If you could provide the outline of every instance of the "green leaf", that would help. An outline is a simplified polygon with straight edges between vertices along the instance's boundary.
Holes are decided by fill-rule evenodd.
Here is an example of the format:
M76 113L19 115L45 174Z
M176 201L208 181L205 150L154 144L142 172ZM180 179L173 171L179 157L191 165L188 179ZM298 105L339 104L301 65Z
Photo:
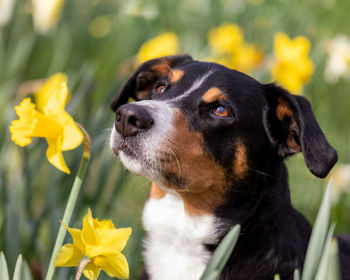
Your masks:
M9 276L8 272L7 263L4 255L3 252L0 252L0 280L9 280Z
M298 269L295 269L294 271L293 280L300 280L300 273Z
M338 280L340 280L341 279L340 274L340 269L338 253L338 244L336 239L334 237L330 243L329 258L327 277L327 279Z
M325 193L318 213L316 219L312 233L307 251L303 269L302 280L314 280L315 275L320 262L322 252L324 247L324 243L326 238L327 230L329 222L330 208L330 197L332 185L332 179L328 185Z
M333 223L328 233L326 242L325 244L323 253L321 259L316 275L315 280L326 280L330 278L327 278L327 274L330 260L330 250L331 242L332 240L335 227L335 223L334 225Z
M220 272L220 271L215 270L210 272L209 273L206 277L205 279L208 280L217 280L218 276Z
M14 272L13 280L32 280L32 276L31 275L30 270L26 262L23 260L22 255L19 255L17 259L17 260Z
M239 236L240 230L240 225L235 225L230 231L223 239L215 251L202 276L201 279L202 280L216 279L219 275L224 267L234 248L237 242Z

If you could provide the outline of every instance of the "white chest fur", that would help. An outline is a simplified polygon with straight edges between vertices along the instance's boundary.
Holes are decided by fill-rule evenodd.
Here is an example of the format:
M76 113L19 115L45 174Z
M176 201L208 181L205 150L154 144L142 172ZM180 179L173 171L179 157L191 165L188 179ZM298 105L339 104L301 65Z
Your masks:
M168 193L161 199L149 199L146 203L143 214L143 222L147 235L144 254L146 268L151 280L179 280L198 280L202 274L211 256L211 255L203 246L203 244L212 244L216 242L215 217L210 215L191 217L186 214L182 200L174 194Z

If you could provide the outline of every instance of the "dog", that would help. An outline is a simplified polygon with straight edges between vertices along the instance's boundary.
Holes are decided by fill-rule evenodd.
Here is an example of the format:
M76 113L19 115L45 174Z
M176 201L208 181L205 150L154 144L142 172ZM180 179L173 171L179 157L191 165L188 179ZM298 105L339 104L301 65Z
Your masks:
M304 216L293 208L290 199L287 169L283 160L287 157L302 151L307 166L311 173L321 178L326 176L337 160L337 153L327 141L316 120L309 103L304 97L293 95L274 83L262 84L251 77L218 64L196 61L186 55L177 55L150 60L141 65L126 82L112 102L111 106L116 116L110 139L111 150L131 172L141 175L152 181L150 195L145 205L142 220L147 234L144 244L145 272L140 279L165 280L199 280L218 244L233 225L241 224L241 233L235 248L219 277L220 280L272 279L277 272L283 280L293 279L294 269L302 269L312 228ZM338 239L342 266L342 280L350 280L350 241L348 237ZM127 104L130 97L137 101Z

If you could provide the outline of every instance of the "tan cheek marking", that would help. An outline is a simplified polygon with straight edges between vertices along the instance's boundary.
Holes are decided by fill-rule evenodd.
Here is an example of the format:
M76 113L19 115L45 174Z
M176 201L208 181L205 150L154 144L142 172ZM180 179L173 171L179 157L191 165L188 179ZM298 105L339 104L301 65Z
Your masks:
M237 178L240 179L244 178L248 170L247 156L246 151L246 147L240 142L238 142L235 154L234 165L234 173Z
M174 83L176 82L182 78L184 74L184 71L183 70L175 69L170 72L170 83Z
M166 183L166 186L174 190L180 195L183 200L187 214L193 216L197 215L212 214L215 209L224 202L226 190L225 185L225 173L222 167L211 157L204 151L202 134L191 131L188 126L186 118L181 112L176 113L174 125L175 127L173 135L168 139L169 143L169 147L176 155L177 159L173 159L170 163L165 165L164 169L171 174L175 174L185 180L186 186L182 188L171 183ZM180 162L180 168L178 164Z
M226 98L226 95L219 89L215 87L211 88L203 95L202 100L207 103L213 103L213 102L222 100Z
M154 182L152 182L152 184L150 192L150 198L153 199L158 199L156 200L163 198L166 194L167 193L160 189L160 187Z
M276 115L279 120L283 120L286 117L292 118L293 117L293 113L286 102L280 97L278 100L278 104L276 108Z

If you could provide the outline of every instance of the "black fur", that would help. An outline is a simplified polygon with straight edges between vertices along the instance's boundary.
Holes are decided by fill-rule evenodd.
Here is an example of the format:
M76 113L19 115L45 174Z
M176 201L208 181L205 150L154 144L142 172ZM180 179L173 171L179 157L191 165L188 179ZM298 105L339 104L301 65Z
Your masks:
M179 95L193 83L197 77L211 69L214 73L202 87L176 105L186 116L192 130L201 133L204 139L204 147L227 172L227 182L230 190L226 195L226 201L214 212L220 222L220 232L222 239L232 226L239 223L242 231L232 255L220 276L219 280L248 280L273 279L274 274L279 273L283 280L292 279L294 268L302 269L311 231L311 226L304 216L294 209L291 203L288 182L288 173L284 161L286 157L301 151L309 170L318 177L325 177L337 160L337 154L327 141L319 126L311 109L310 103L303 97L292 95L282 88L274 84L263 85L247 75L216 64L194 61L188 56L174 56L152 60L140 66L123 87L112 103L114 112L131 97L137 100L146 99L164 100ZM210 87L217 87L229 97L223 103L230 113L230 118L220 119L209 114L211 104L204 104L201 97ZM185 74L181 80L168 88L166 94L156 95L154 87L158 80L168 78L162 73L154 70L154 66L166 62L170 67L183 70ZM243 178L238 179L233 175L232 160L238 143L243 143L247 151L248 169ZM342 280L350 280L350 237L338 237L342 271ZM210 251L214 251L218 244L202 244ZM140 279L152 279L145 272ZM185 187L185 182L181 181L181 187ZM138 95L142 90L143 98Z

